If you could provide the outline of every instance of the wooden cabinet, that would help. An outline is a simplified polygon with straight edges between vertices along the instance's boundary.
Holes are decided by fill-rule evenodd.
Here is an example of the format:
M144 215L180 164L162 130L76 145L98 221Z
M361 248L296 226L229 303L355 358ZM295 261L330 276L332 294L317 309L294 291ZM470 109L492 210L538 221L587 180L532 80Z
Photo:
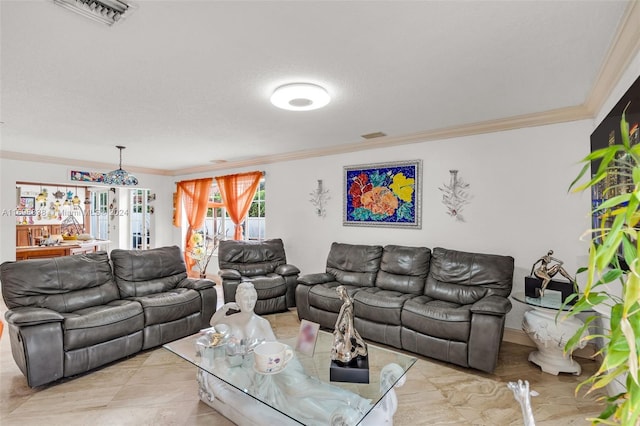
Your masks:
M43 237L51 235L60 235L60 225L16 225L16 247L22 247L35 246L38 241Z
M55 246L48 246L16 247L16 260L21 260L43 258L48 258L89 253L101 250L108 250L109 240L93 240L91 241L66 242Z
M36 242L40 240L44 235L51 235L51 227L57 227L58 231L60 230L60 225L16 225L16 246L19 247L31 246L36 245Z
M50 258L70 255L71 247L67 246L52 246L50 247L36 247L22 248L16 249L16 260L39 259L46 258Z

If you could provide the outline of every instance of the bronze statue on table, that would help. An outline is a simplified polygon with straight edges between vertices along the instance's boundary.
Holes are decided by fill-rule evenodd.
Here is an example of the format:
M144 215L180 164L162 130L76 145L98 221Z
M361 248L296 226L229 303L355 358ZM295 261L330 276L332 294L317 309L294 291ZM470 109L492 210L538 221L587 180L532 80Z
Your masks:
M532 267L531 275L541 279L542 283L540 290L540 296L542 297L546 288L556 274L559 273L570 281L575 289L576 283L575 278L571 277L566 270L562 266L564 262L552 256L553 250L549 250L547 255L543 256L534 263ZM539 263L540 265L537 269L535 268ZM556 262L555 265L551 263Z
M359 356L365 357L367 354L367 345L354 327L354 317L353 302L349 296L344 286L339 286L335 289L343 302L335 325L333 346L331 352L331 359L344 364L348 364Z

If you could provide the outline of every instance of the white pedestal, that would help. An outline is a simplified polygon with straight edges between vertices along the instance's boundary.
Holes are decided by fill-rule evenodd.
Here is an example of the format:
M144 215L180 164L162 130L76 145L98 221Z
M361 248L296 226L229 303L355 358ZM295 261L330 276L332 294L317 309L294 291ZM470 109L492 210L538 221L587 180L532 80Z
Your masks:
M535 343L538 349L530 354L528 360L541 367L542 371L551 374L557 375L561 372L577 375L581 374L581 366L572 358L571 354L564 354L564 348L567 342L584 324L581 320L575 317L566 318L564 312L557 316L559 311L535 307L524 314L522 328ZM587 343L583 341L577 348L583 348Z

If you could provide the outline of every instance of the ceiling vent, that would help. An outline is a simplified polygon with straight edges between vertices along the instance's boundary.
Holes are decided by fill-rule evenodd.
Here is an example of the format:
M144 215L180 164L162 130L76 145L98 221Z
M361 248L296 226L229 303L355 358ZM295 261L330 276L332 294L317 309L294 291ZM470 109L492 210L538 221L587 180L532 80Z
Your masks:
M126 2L118 0L53 0L54 3L67 9L84 16L110 26L131 14L135 6L130 2Z
M367 139L372 139L387 136L387 134L383 132L379 131L377 132L375 132L361 135L362 138Z

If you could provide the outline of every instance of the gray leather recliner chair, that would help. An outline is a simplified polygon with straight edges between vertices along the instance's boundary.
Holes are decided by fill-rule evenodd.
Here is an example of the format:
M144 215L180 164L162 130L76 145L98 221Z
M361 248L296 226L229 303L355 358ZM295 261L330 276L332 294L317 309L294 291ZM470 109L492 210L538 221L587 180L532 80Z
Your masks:
M121 299L112 275L110 263L106 251L83 255L69 256L50 259L5 262L0 267L0 276L4 301L10 310L5 313L14 360L27 379L29 386L34 387L81 373L135 353L142 349L143 341L144 316L142 306L134 301Z
M267 314L285 311L289 308L295 306L295 289L300 271L296 266L287 263L284 245L282 239L271 239L258 242L250 241L225 240L221 241L218 249L219 275L222 280L224 303L234 302L236 290L239 284L244 281L252 282L259 297L254 310L258 314Z

